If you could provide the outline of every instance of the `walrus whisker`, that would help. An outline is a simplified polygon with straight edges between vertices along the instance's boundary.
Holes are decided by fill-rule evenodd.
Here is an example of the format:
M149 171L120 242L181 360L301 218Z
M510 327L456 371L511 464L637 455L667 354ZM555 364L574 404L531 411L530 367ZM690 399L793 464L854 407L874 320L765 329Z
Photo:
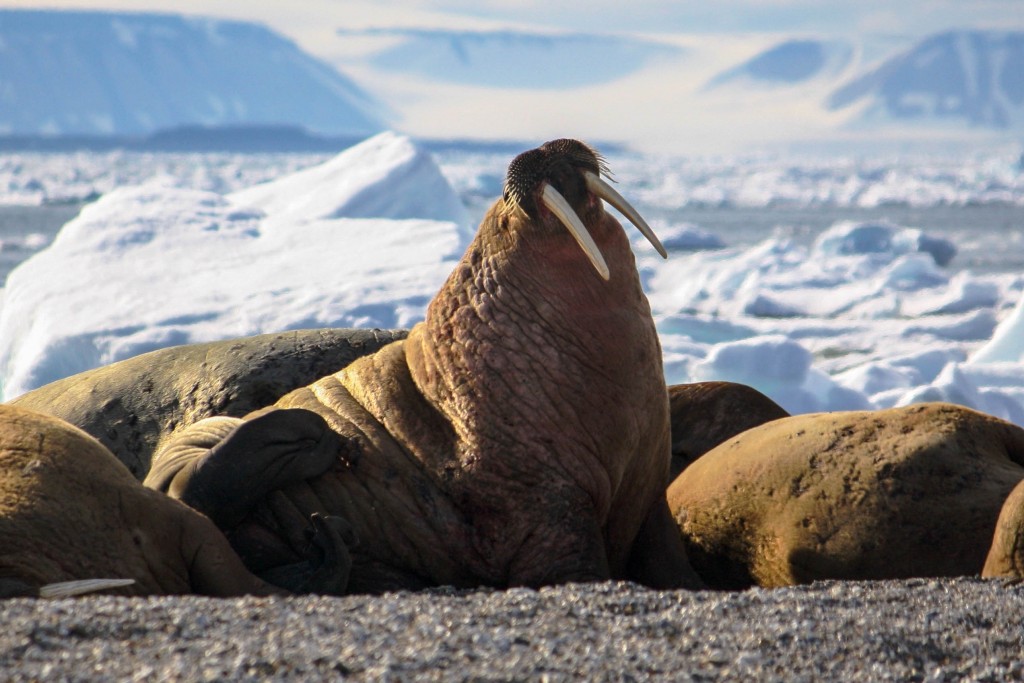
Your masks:
M583 174L587 187L592 193L606 201L628 218L634 225L648 240L663 258L668 259L668 253L652 229L635 208L616 190L599 176L593 172L584 170Z
M609 269L605 260L587 229L572 207L556 189L550 184L545 184L541 197L542 202L561 222L569 231L576 240L595 268L604 280L609 280L610 276Z
M127 586L135 583L135 579L88 579L53 583L42 586L39 591L39 598L59 598L76 596L88 593Z

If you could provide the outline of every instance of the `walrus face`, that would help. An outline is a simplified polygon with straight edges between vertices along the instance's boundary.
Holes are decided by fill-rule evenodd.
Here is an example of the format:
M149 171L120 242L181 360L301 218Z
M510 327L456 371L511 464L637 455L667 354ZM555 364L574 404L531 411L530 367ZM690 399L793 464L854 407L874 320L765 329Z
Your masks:
M607 201L627 217L666 259L667 253L652 229L633 207L600 176L609 173L603 159L596 151L580 141L569 139L558 139L521 154L512 161L507 171L503 197L506 211L511 214L521 211L532 221L542 221L551 214L570 232L604 280L610 279L607 263L579 215L601 210L599 199Z

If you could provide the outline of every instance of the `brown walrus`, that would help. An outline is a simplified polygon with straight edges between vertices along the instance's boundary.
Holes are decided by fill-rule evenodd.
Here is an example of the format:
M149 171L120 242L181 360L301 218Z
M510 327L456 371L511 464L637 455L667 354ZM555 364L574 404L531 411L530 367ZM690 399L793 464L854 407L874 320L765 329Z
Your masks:
M332 470L304 484L286 487L261 501L245 519L226 528L247 565L260 574L302 559L291 532L314 512L344 518L354 529L350 591L378 591L443 584L510 586L622 578L658 587L698 586L663 497L669 474L669 412L659 342L626 235L602 205L602 197L624 212L663 253L656 237L625 201L600 178L604 163L592 149L574 140L557 140L518 156L509 167L504 196L489 209L473 242L408 338L393 344L277 401L279 407L304 408L322 415L345 443ZM208 486L221 444L205 455L157 454L147 483L182 496L215 518L226 502L218 493L194 495L194 482Z
M885 410L813 414L782 418L747 431L709 451L683 471L667 490L670 506L684 535L692 564L709 586L721 588L775 587L828 579L887 579L979 574L991 545L997 518L1009 493L1024 477L1024 428L954 404L933 403Z
M983 577L992 578L996 577L1019 581L1024 580L1024 480L1013 489L1004 503L996 524L996 528L990 549L981 572Z
M236 339L164 348L58 380L13 399L9 403L61 418L94 436L142 481L150 470L152 453L177 433L199 420L218 414L240 417L276 401L287 392L306 385L399 338L405 338L406 331L359 329L312 329L272 333Z
M181 503L142 486L108 450L85 432L56 418L8 405L0 405L0 597L37 596L52 597L102 589L130 595L197 593L218 596L283 594L282 590L250 574L214 523ZM338 580L338 564L348 564L346 558L291 569L301 571L315 590L330 590ZM319 519L314 521L319 532L333 537L329 543L345 552L341 532ZM299 459L312 458L314 469L322 469L322 457L315 445L307 443ZM292 458L283 458L288 481L303 468ZM262 433L266 426L257 425L253 431Z
M732 382L716 381L692 383L668 386L672 440L672 455L671 480L675 480L684 469L705 453L722 443L746 430L777 419L788 417L789 413L767 396L752 387Z

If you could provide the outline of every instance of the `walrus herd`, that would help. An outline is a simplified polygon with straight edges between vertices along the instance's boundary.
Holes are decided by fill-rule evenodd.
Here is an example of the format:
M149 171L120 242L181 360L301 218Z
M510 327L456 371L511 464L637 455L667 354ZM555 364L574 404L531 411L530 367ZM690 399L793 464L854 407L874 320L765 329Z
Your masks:
M521 154L510 163L503 195L487 212L471 245L411 331L315 330L167 349L61 380L0 406L0 597L53 596L100 590L129 595L191 593L214 595L377 592L443 585L507 587L622 578L655 588L726 589L780 586L823 579L878 579L975 574L1024 580L1024 428L950 404L924 404L886 410L793 416L752 388L723 381L665 387L659 340L625 231L603 206L607 201L631 221L664 257L665 251L646 221L607 183L605 163L591 147L563 138Z

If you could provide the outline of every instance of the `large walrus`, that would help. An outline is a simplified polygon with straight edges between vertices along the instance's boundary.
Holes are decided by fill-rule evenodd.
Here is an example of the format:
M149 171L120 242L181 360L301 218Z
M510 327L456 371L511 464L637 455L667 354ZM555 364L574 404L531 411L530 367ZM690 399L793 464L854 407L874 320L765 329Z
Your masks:
M699 586L665 502L670 456L669 409L658 338L625 232L604 209L602 198L617 207L665 254L644 220L601 178L604 163L591 148L574 140L557 140L518 156L509 167L504 195L488 211L472 244L406 340L396 342L278 400L277 407L306 409L322 416L344 441L334 466L323 475L264 497L244 519L220 513L230 492L244 489L245 481L231 481L234 435L245 423L220 419L196 424L195 440L157 455L146 483L184 499L221 522L248 566L262 575L305 558L295 533L313 513L347 519L356 539L348 591L371 591L439 585L535 586L570 581L629 579L657 587Z
M684 535L693 567L710 586L719 588L774 587L825 579L885 579L979 574L989 555L989 575L1015 576L1020 570L1021 493L1006 498L1024 477L1024 429L994 417L952 404L935 403L883 410L801 415L779 419L749 430L716 447L687 467L668 489L669 503ZM1007 509L992 551L993 537L1005 500Z
M218 596L281 594L285 592L250 573L212 522L181 503L142 486L108 450L85 432L56 418L9 405L0 405L0 598L24 596L54 597L96 590L110 590L129 595L196 593ZM268 432L287 434L298 417L303 449L278 448L276 460L286 482L301 478L304 460L314 470L322 470L324 457L332 458L336 445L332 433L324 433L317 424L302 423L302 416L279 412L267 422L255 422L249 435L265 445ZM344 530L319 517L313 520L316 533L309 539L321 555L317 561L282 568L289 584L313 591L330 591L343 582L348 559L331 553L345 553ZM262 479L273 479L272 473L260 472Z

